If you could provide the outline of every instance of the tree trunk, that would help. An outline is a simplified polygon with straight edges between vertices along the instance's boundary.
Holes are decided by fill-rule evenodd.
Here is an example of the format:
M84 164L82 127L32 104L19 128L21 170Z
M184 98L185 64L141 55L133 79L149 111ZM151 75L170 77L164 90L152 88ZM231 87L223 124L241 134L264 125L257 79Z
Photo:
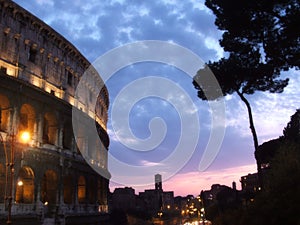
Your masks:
M252 133L254 143L255 153L258 149L258 140L256 131L254 125L253 117L251 107L249 102L241 92L237 91L236 91L239 96L241 99L245 104L247 108L248 114L249 119L250 129ZM257 163L258 181L260 187L262 188L263 186L263 182L261 170L259 159L258 160L255 156Z
M252 133L254 144L255 151L259 150L258 149L258 140L256 132L254 125L252 113L251 107L249 102L248 101L241 92L237 91L236 91L239 96L241 99L245 104L247 108L248 114L249 119L250 129Z

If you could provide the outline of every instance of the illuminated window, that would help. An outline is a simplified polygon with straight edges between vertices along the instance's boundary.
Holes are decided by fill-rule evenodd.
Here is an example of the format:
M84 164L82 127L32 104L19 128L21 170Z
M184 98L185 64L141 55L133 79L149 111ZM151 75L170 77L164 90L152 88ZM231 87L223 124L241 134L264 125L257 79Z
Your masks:
M29 204L34 202L34 174L32 169L28 167L24 167L20 169L16 185L16 195L15 199L16 203L24 203Z
M20 125L25 131L28 127L28 115L24 113L21 113L20 116Z
M73 183L73 179L71 175L69 175L64 178L64 203L68 204L72 204L73 202L73 194L74 190Z
M20 110L20 118L19 127L20 131L25 131L25 130L32 134L34 133L34 128L36 121L36 114L34 109L31 105L27 104L23 104Z
M57 120L54 114L52 113L46 113L44 117L43 136L43 143L47 143L50 144L55 145L57 138Z
M81 203L85 203L86 195L86 182L84 176L80 176L78 180L78 202Z
M0 95L0 130L2 131L6 131L7 129L9 118L9 102L7 97L3 95Z
M45 204L55 204L56 202L56 198L58 183L57 175L55 171L51 170L47 170L45 173L41 183L41 201Z

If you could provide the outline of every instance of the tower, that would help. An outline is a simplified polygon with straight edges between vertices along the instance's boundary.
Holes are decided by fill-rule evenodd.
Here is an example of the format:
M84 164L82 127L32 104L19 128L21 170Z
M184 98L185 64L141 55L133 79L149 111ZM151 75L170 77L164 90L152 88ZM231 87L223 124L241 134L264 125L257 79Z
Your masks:
M232 189L235 190L236 190L236 182L234 180L232 183Z
M156 174L155 177L155 190L159 190L162 191L162 176L160 174Z

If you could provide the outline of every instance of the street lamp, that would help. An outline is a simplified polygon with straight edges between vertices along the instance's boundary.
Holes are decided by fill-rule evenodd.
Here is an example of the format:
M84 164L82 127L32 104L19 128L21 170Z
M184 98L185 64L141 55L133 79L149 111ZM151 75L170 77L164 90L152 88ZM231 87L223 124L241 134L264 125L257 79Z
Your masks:
M12 224L11 215L11 214L13 195L14 173L14 161L15 161L14 157L15 151L14 147L15 147L16 136L12 131L12 134L8 134L3 132L0 132L0 141L2 142L5 154L6 165L7 167L6 171L10 171L9 181L8 180L8 172L6 172L5 194L5 199L9 200L8 201L8 209L7 224ZM30 140L30 136L29 132L25 131L22 131L20 136L22 141L22 142L26 143ZM8 158L7 148L7 143L11 144L10 145L10 162ZM7 197L7 186L9 182L9 190L8 195ZM3 138L2 134L5 134L6 138Z

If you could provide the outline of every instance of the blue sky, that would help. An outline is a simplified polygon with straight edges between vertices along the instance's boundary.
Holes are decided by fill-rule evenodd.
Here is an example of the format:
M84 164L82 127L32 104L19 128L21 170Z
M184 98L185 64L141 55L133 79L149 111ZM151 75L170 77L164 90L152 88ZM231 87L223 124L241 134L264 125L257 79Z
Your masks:
M222 34L214 25L214 16L204 5L202 0L189 0L185 1L173 0L154 1L122 0L105 1L91 0L87 1L77 0L70 1L62 0L14 0L20 5L48 24L73 44L91 62L110 50L128 43L145 40L153 40L166 41L180 45L198 55L204 62L217 60L225 54L218 43ZM253 144L249 126L246 108L236 95L226 96L225 101L226 112L225 135L217 157L205 172L198 172L198 166L211 132L211 110L207 102L199 100L190 78L183 72L171 66L148 62L131 65L115 73L106 83L110 94L111 107L116 98L128 85L143 77L157 76L169 79L188 94L196 109L195 113L199 118L199 140L190 160L178 170L174 176L164 182L164 190L174 190L177 195L195 194L215 183L230 185L234 179L238 184L240 176L255 172L255 164ZM161 144L151 151L139 152L128 148L121 143L117 133L121 130L114 130L112 126L114 121L110 118L108 128L111 140L110 149L111 154L124 162L137 166L154 164L159 162L172 153L181 134L180 117L178 111L168 100L155 97L148 97L136 103L131 110L128 120L132 133L138 138L144 139L150 136L149 122L154 118L160 117L168 129ZM260 143L280 136L290 117L300 105L299 90L298 86L300 79L299 72L291 71L282 75L290 77L291 81L289 85L282 94L257 93L248 97L253 109L253 115ZM150 183L145 186L135 186L134 177L127 174L128 183L118 184L112 181L111 190L116 186L133 186L138 191L154 186ZM125 104L130 102L130 98L124 98ZM153 171L153 177L149 178L154 181L154 174L160 171ZM133 89L137 92L142 92L142 89ZM170 97L176 94L170 92ZM112 180L117 182L113 175Z

